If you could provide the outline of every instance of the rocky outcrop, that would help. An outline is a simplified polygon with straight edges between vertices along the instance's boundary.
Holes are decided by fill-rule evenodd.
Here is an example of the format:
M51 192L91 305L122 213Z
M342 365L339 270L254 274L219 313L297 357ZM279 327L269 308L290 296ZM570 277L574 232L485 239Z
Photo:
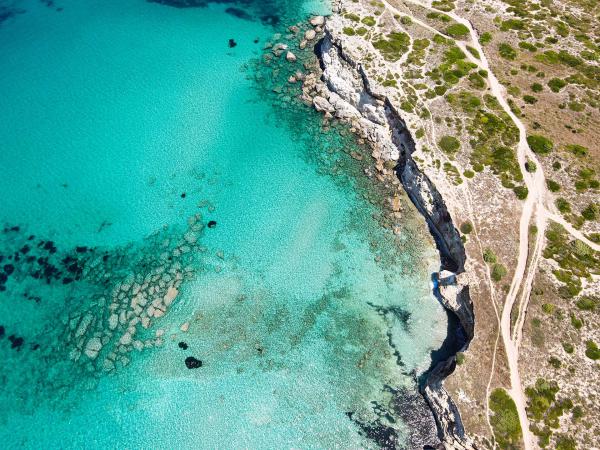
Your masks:
M319 51L325 87L315 86L316 79L307 77L303 97L306 102L314 102L316 108L339 119L352 123L373 146L373 157L378 161L397 161L396 172L405 190L417 208L425 218L437 244L441 257L441 268L436 277L435 294L449 311L457 316L466 337L465 351L474 334L474 318L472 302L469 295L468 275L465 271L465 250L442 196L431 181L419 168L412 157L415 147L415 143L401 116L385 95L373 91L360 62L353 60L344 50L343 42L337 39L325 25L325 38L320 43ZM439 363L428 373L422 392L435 416L441 441L439 448L456 449L474 448L473 442L466 436L457 406L443 386L443 380L454 371L456 363L455 355ZM315 103L309 93L317 91L319 98Z

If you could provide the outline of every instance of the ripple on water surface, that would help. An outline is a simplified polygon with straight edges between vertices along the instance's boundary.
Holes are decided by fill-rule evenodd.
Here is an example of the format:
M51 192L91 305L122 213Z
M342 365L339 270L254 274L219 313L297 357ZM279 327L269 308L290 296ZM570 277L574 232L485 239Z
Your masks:
M0 156L0 187L5 197L0 219L8 225L0 232L0 345L3 412L0 416L0 437L7 447L46 448L159 448L286 447L327 448L409 446L431 436L433 423L411 376L425 369L446 335L446 315L429 293L429 274L436 266L436 254L423 225L410 208L405 208L402 227L396 235L384 227L376 191L366 191L361 166L346 153L356 145L340 126L323 133L319 116L282 93L277 80L288 76L276 65L256 65L273 33L305 18L320 2L286 2L68 1L40 2L31 0L1 10L0 37L0 109L6 113L0 127L4 150ZM299 53L298 69L312 57L309 50Z

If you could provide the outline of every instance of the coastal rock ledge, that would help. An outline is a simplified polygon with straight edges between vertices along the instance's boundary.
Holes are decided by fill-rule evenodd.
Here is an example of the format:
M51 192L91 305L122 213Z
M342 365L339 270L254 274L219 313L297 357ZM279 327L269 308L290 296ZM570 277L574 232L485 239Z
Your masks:
M364 139L370 143L373 149L373 157L377 160L397 162L396 173L409 197L426 220L440 252L441 268L436 277L434 293L447 310L456 315L462 328L464 345L461 351L465 351L473 337L474 329L474 313L468 285L469 274L465 270L466 253L463 244L442 197L432 182L420 169L412 157L415 147L414 141L403 119L386 96L374 92L360 63L344 52L343 42L336 37L325 23L325 35L317 48L322 70L321 84L314 76L307 76L303 88L303 100L312 103L317 110L353 125ZM475 449L475 445L465 432L457 406L443 386L443 380L453 372L456 366L456 355L440 362L429 372L421 390L433 413L437 424L440 441L436 449ZM319 96L311 95L316 90Z

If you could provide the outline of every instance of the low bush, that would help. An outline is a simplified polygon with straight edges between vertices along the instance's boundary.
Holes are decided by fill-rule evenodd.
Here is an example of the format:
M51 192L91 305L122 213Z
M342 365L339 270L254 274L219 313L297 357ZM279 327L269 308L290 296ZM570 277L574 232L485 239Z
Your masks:
M591 340L587 340L589 341L586 341L586 348L585 355L589 358L595 361L599 359L600 359L600 350L595 342Z
M438 143L439 147L446 153L452 154L458 151L460 147L460 142L455 137L446 135L441 138Z
M489 403L489 408L495 414L489 419L493 429L496 442L501 449L515 449L520 448L522 433L518 414L515 402L504 389L498 388L491 392Z
M459 23L456 23L451 25L446 29L446 33L454 38L460 38L465 36L469 33L469 29L464 25Z
M461 233L466 234L468 234L472 232L473 228L473 226L471 222L467 221L468 222L464 222L460 225L460 229Z
M527 141L532 151L538 154L546 155L552 151L554 146L553 142L549 139L543 136L539 135L527 135Z
M501 264L497 263L492 266L491 275L491 277L493 281L498 282L507 274L507 270L505 266Z

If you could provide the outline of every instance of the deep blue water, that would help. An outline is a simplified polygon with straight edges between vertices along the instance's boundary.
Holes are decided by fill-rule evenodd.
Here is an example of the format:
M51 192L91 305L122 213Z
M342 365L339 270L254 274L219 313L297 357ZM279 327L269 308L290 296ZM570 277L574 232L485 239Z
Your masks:
M447 316L430 293L430 274L440 263L423 222L407 203L397 235L389 231L382 190L372 186L348 150L364 151L341 125L323 129L321 117L294 99L300 87L286 84L287 71L304 70L303 63L314 64L312 50L294 50L301 59L294 65L264 59L265 43L286 40L287 26L305 21L313 13L328 13L328 5L322 1L220 2L150 2L142 0L0 0L0 191L2 195L0 246L0 382L0 438L3 448L375 448L394 442L397 447L415 446L436 433L413 377L427 368L446 335ZM202 368L188 369L184 361L190 356L202 361Z

